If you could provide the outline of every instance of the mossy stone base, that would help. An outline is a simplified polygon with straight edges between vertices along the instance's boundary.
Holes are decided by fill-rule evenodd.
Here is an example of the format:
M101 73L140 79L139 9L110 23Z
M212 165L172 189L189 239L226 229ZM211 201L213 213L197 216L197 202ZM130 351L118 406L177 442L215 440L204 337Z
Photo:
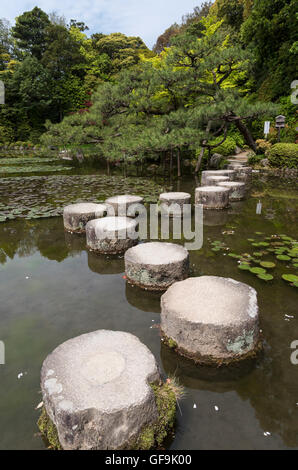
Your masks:
M176 396L170 384L166 383L161 384L150 384L155 396L155 400L158 412L158 421L145 427L144 427L138 437L134 439L131 443L122 450L148 450L154 448L161 449L162 445L166 438L170 436L174 431L176 411ZM43 407L37 424L42 435L48 445L49 449L56 450L63 450L59 440L57 429L54 423L52 422L47 413L45 407Z
M221 367L230 366L251 361L254 361L258 359L263 351L263 339L261 336L254 349L244 354L239 354L227 359L212 357L214 356L203 356L199 354L192 354L177 345L176 341L168 337L161 331L161 336L165 345L174 351L178 354L200 366L217 367L215 368Z

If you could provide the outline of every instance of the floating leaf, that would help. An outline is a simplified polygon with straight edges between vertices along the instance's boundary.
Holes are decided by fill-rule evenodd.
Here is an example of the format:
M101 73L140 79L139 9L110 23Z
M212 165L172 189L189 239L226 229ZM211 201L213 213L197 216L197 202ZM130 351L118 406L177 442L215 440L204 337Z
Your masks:
M254 274L262 274L266 273L266 270L262 268L254 267L252 268L250 268L250 272Z
M257 277L262 280L267 281L273 280L275 278L271 275L266 273L264 274L258 274Z
M276 266L275 263L267 261L261 261L260 264L262 267L270 269L274 268Z
M283 279L288 282L293 283L298 283L298 277L297 275L289 274L283 274L282 276L282 280Z
M238 268L242 270L250 270L250 265L245 263L242 263L238 265Z
M291 259L289 256L283 255L277 255L277 259L283 261L287 261Z

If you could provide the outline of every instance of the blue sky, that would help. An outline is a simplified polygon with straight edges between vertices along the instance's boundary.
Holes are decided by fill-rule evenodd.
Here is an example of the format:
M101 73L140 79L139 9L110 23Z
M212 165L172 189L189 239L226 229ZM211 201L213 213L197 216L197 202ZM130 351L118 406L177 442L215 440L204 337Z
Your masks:
M72 18L83 21L89 26L91 33L96 32L108 33L115 32L121 32L127 35L140 36L144 40L148 47L152 47L158 36L169 26L175 22L180 22L182 15L192 11L194 7L200 5L203 0L102 0L9 0L5 2L5 7L0 9L0 17L6 18L13 24L15 17L37 6L48 13L55 11L60 15L64 15L67 21Z

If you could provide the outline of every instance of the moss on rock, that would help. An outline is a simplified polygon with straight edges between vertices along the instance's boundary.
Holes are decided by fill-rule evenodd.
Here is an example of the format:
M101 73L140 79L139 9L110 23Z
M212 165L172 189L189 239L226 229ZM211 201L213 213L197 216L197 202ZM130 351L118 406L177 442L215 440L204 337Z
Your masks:
M151 384L155 397L158 413L158 421L144 428L137 440L133 448L137 450L148 450L152 448L160 448L167 436L173 432L175 423L176 409L176 396L174 388L171 384L171 382L160 385Z
M42 411L37 424L42 435L45 440L49 445L47 446L51 449L56 450L62 450L62 447L59 441L59 439L57 429L55 425L51 420L48 415L44 407L43 406Z
M148 450L152 448L161 448L162 444L167 437L173 433L175 423L177 394L180 394L175 389L176 385L174 381L169 380L165 383L161 384L150 384L155 396L155 400L158 412L158 420L144 428L136 439L127 446L126 445L125 450ZM62 447L60 443L56 426L51 420L43 406L43 408L37 424L42 435L48 445L49 448L53 450L62 450Z

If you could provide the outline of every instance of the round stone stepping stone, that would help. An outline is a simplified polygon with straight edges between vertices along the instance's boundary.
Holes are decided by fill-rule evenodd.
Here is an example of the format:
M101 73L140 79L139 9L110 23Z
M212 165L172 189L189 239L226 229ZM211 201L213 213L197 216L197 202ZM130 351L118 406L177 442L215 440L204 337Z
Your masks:
M125 254L125 271L128 282L149 290L164 290L176 281L185 279L188 275L189 271L189 255L187 250L181 245L171 243L155 242L151 242L141 244L128 250Z
M227 182L220 182L219 181L218 186L223 187L230 189L229 200L232 201L237 201L241 200L245 198L246 190L246 184L243 182L235 182L229 181Z
M105 204L87 203L80 203L76 204L69 205L64 208L63 215L64 229L70 232L84 233L86 224L91 220L103 217L107 211L107 207Z
M240 169L241 168L245 166L245 164L240 162L231 162L227 165L227 169L234 170Z
M206 178L210 176L227 176L232 181L235 176L235 171L233 170L226 169L224 170L206 170L202 172L201 181L201 185L207 185L207 181Z
M202 204L204 209L223 209L227 207L229 203L229 197L230 189L217 186L203 186L195 189L195 204Z
M164 193L159 196L159 199L161 203L161 207L162 213L167 214L173 217L179 217L183 216L183 206L186 204L190 204L191 199L191 195L189 193L181 192L170 192L168 193Z
M225 182L230 180L231 179L227 176L223 176L213 175L212 176L208 176L205 178L206 182L206 185L210 186L215 185L216 185L220 182Z
M133 210L133 206L139 204L143 204L143 198L138 196L130 195L118 195L120 196L109 197L105 202L113 211L107 215L124 216L130 216L134 217L135 215Z
M172 285L161 298L161 328L165 343L172 347L182 354L198 362L209 364L228 363L253 356L261 345L258 315L257 294L253 288L243 283L227 278L212 276L201 276L203 277L190 278Z
M145 427L157 421L158 415L154 392L150 385L159 383L160 377L155 358L146 346L135 336L129 333L104 330L98 330L69 340L57 347L44 361L41 372L41 387L44 405L47 416L55 427L61 447L66 450L102 450L128 448Z
M252 177L252 167L248 167L241 167L236 169L236 178L237 180L246 182L247 181Z
M138 234L136 233L138 223L134 219L126 217L104 217L106 218L93 220L87 223L86 228L86 233L87 247L92 250L101 253L112 254L123 252L137 243Z

